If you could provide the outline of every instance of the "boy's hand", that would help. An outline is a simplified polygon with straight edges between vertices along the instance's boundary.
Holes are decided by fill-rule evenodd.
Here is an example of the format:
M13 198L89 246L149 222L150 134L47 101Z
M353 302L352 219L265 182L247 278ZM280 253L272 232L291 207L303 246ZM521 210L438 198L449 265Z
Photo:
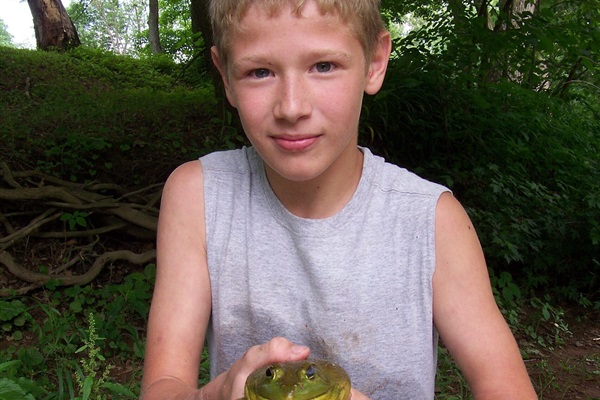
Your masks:
M244 388L246 380L249 374L255 370L270 363L292 361L306 359L310 352L309 348L304 346L299 346L284 338L276 337L261 345L254 346L247 350L245 354L232 365L230 369L217 377L214 381L221 383L214 388L219 391L218 396L210 396L206 398L233 399L239 399L244 397Z
M371 400L359 391L353 388L352 387L351 392L350 400Z

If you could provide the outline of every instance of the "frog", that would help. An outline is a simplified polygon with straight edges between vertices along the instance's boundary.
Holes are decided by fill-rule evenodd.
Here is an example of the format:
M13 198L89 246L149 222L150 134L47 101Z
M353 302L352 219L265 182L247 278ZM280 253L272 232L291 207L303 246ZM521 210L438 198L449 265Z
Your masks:
M346 400L350 398L351 383L348 374L340 365L322 360L302 360L300 361L292 361L270 364L255 371L248 376L245 386L245 400Z

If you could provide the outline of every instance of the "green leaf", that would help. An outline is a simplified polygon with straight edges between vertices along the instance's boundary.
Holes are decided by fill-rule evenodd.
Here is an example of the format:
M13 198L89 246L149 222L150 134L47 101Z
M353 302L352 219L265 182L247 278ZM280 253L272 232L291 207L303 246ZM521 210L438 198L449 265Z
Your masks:
M21 362L20 360L12 360L14 361L9 361L2 363L0 363L0 372L1 372L10 368L18 365L22 363Z
M75 353L79 353L82 352L87 349L88 346L86 345L84 345L82 346L75 351Z
M26 312L26 306L19 300L13 300L12 302L0 301L0 321L9 321L15 317L25 312Z
M45 360L44 356L37 348L33 347L27 347L19 349L18 354L19 358L25 366L30 367L34 367L43 364Z
M29 379L22 377L20 377L16 382L27 394L33 398L37 399L45 397L49 393L46 389L39 385L35 382Z
M512 278L511 274L505 271L504 271L500 273L499 285L503 287L508 285L512 280Z
M545 306L542 310L542 313L543 317L546 321L550 320L551 316L549 311Z
M90 375L85 378L85 379L83 383L83 400L89 400L91 395L92 388L94 383L94 377Z
M133 399L137 398L137 396L130 390L122 385L117 383L105 382L101 387L110 391L111 393Z
M63 214L60 219L60 221L68 221L72 219L73 218L73 214L69 213L63 213Z
M83 309L82 305L80 300L74 300L74 301L70 303L69 307L73 312L78 313L82 311Z
M44 287L48 289L49 291L53 291L60 286L60 281L57 279L53 278L48 281L48 282L44 284Z
M18 384L13 381L9 379L1 378L0 381L0 399L5 400L35 400L32 395L25 392Z
M87 227L87 223L86 219L80 216L78 216L77 218L76 216L76 221L77 225L84 227Z

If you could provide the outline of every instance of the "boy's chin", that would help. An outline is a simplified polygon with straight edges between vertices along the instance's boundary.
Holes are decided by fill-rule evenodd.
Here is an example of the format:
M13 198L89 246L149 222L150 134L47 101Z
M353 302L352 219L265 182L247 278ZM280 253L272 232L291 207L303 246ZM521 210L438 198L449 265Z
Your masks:
M305 165L300 165L300 163L296 163L292 165L289 164L282 166L272 164L267 166L266 170L269 180L285 181L291 183L295 183L299 184L309 182L319 177L323 171L319 171L314 165L309 166Z

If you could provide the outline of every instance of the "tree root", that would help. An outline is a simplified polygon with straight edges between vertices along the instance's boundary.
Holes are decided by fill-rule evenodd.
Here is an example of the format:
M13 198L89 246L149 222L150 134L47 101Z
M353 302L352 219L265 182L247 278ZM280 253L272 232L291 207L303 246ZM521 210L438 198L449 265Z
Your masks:
M81 184L66 181L35 171L14 172L4 163L0 163L0 265L4 265L12 276L30 285L14 290L0 287L0 297L25 293L50 282L55 282L59 285L85 285L94 280L105 266L116 261L124 261L134 264L150 263L155 257L155 249L140 254L124 249L111 250L98 255L92 250L98 241L104 247L110 247L104 243L115 238L122 244L128 236L137 244L142 242L146 248L154 243L158 218L158 204L162 191L162 184L155 184L139 190L129 191L119 185L98 183ZM31 243L37 241L54 241L64 247L76 240L90 243L73 258L49 274L35 273L24 267L27 263L15 259L15 254L26 254ZM86 272L74 275L72 268ZM21 250L7 251L18 245ZM72 247L69 252L74 253Z
M32 272L23 267L15 262L12 256L7 251L0 251L0 263L7 267L8 271L13 275L21 280L33 284L24 288L17 290L16 293L23 294L39 287L51 281L61 286L85 285L93 281L107 264L121 260L137 265L147 263L156 258L156 250L151 250L141 254L137 254L127 250L118 250L105 253L97 257L87 272L81 275L74 276L65 274L59 275L49 275ZM16 292L8 289L0 289L0 297L13 296ZM80 256L82 260L85 258Z

